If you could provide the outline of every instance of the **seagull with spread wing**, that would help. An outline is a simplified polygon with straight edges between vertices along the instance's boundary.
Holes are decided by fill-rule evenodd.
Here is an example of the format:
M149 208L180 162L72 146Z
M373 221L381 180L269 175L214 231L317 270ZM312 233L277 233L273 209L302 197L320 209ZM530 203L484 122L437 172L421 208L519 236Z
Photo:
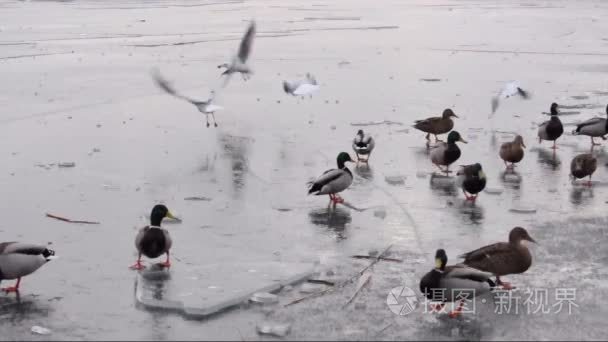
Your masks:
M211 95L209 99L205 101L196 100L177 93L173 87L167 80L163 78L159 71L156 69L152 72L152 76L157 85L164 91L169 94L178 98L186 101L196 106L198 110L206 116L206 124L208 128L210 126L209 119L210 114L213 118L215 128L218 126L214 115L215 111L222 110L222 107L213 103L215 96L215 91L211 90Z
M231 63L225 63L218 66L218 68L227 68L220 76L225 76L224 87L226 86L232 74L236 72L241 73L244 80L248 80L250 76L253 72L249 65L246 64L251 51L256 30L255 21L251 21L247 30L240 42L238 53L232 59Z
M303 96L308 95L312 98L312 94L320 88L314 76L309 73L306 74L306 79L292 82L283 81L283 90L288 94L295 96Z
M529 99L530 95L528 91L523 90L516 81L507 82L496 96L492 98L492 111L491 116L495 113L499 105L499 101L502 99L506 99L513 96L520 96L524 99Z

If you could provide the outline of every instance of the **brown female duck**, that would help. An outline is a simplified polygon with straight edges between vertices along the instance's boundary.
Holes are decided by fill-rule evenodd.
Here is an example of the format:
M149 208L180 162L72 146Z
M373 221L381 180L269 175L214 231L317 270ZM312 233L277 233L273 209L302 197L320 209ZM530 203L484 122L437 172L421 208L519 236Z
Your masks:
M479 248L479 249L461 255L460 257L465 259L463 264L483 271L493 273L496 277L496 283L506 289L513 289L509 283L500 281L500 276L511 274L519 274L525 272L531 265L532 261L532 257L530 252L523 242L524 240L536 243L536 241L530 237L527 231L521 227L514 227L509 234L509 242L501 242Z
M597 165L597 160L592 154L588 153L584 153L578 155L574 157L571 163L571 172L570 176L573 183L577 179L581 179L588 176L590 178L586 183L587 186L591 186L591 178L592 174L596 171Z
M517 135L512 142L507 142L502 144L500 148L499 155L504 162L507 169L513 170L515 166L514 164L519 162L523 159L524 155L524 151L525 145L523 139L521 135Z
M454 117L459 118L450 108L444 110L441 117L432 117L421 120L416 120L413 127L419 130L427 133L426 137L427 145L430 141L430 134L434 135L436 141L440 141L437 137L438 134L444 134L450 132L454 126L454 121L450 118Z

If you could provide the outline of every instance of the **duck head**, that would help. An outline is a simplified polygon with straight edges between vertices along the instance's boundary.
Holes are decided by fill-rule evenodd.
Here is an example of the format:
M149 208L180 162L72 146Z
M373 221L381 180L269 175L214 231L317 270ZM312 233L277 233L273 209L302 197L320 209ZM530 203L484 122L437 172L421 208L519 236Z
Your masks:
M476 173L477 171L477 175L479 179L485 179L486 177L485 173L484 172L480 163L477 163L473 165L475 168Z
M344 164L347 162L353 162L353 161L349 154L345 152L342 152L338 154L337 159L337 164L340 169L344 168Z
M442 117L443 119L447 119L451 117L455 117L458 118L458 116L449 108L443 111Z
M448 260L447 255L444 249L439 249L436 251L435 260L435 269L441 271L443 271L445 268Z
M357 135L363 137L364 135L364 134L363 130L358 130Z
M455 143L458 141L465 143L469 143L467 141L462 138L459 132L455 131L451 131L448 135L447 141L449 142L447 143Z
M150 217L150 221L152 226L156 226L160 228L161 222L164 218L169 218L176 219L165 205L159 204L161 205L155 205L152 210Z
M552 116L557 115L559 114L558 109L558 104L554 102L555 103L552 103L550 108L550 112Z
M511 230L511 231L509 235L509 242L513 244L518 244L522 241L529 241L534 243L538 243L528 234L527 230L521 227L516 227Z
M514 140L513 143L516 145L520 146L524 148L526 148L525 143L524 145L523 137L521 135L517 135Z

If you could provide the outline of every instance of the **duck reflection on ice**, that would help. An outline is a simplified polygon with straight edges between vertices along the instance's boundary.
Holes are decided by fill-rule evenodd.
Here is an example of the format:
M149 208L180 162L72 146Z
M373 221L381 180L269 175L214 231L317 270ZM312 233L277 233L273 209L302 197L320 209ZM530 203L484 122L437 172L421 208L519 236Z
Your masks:
M42 304L40 300L38 300L38 295L28 295L21 297L17 291L14 296L6 297L0 297L0 321L16 325L22 325L22 321L39 320L37 319L45 320L49 315L53 307L41 305Z
M248 163L247 159L250 152L248 147L251 145L252 139L248 137L242 137L225 134L220 134L218 137L223 153L228 156L231 164L232 176L232 182L234 191L238 195L245 186L246 174L248 171Z
M538 153L538 159L541 164L544 164L550 166L554 171L559 169L560 164L561 166L561 161L559 157L556 153L556 150L549 150L541 148L537 148L536 150Z
M594 196L592 187L582 186L578 186L574 185L576 186L572 186L570 193L570 202L575 205L583 205L587 204L591 202Z
M309 220L315 225L326 228L331 232L335 234L338 239L345 239L346 237L344 233L347 225L351 223L352 219L350 211L339 207L329 206L331 207L319 208L315 208L309 212Z
M514 170L505 170L500 173L500 178L503 184L507 187L514 189L519 189L521 185L523 178L521 174Z
M481 224L484 218L484 212L483 208L475 203L469 202L471 201L462 200L459 208L459 212L466 223Z
M451 176L447 176L435 173L432 173L430 177L430 182L431 190L438 193L443 196L453 196L457 195L457 190L455 180L455 178Z
M358 162L355 167L354 170L357 175L367 180L373 180L373 170L369 165L368 163L364 163Z

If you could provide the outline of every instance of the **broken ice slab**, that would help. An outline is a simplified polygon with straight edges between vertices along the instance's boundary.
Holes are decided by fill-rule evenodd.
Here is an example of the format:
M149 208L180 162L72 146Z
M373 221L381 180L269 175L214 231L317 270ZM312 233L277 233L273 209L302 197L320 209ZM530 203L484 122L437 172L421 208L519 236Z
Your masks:
M268 261L270 262L226 262L203 265L195 267L177 265L169 271L171 276L164 280L150 279L149 272L159 272L152 268L138 273L135 280L135 299L139 307L154 310L164 310L176 312L192 318L203 318L226 310L247 302L257 293L276 293L284 286L297 284L311 277L314 273L314 263L292 263Z
M31 332L35 334L42 335L49 335L51 332L51 330L40 326L34 326L31 328Z
M265 292L259 292L255 293L251 296L250 301L257 303L264 304L268 304L277 303L279 300L277 295L271 293Z
M487 187L485 190L486 193L491 194L502 194L504 190L503 188L499 187Z
M518 204L519 205L514 205L510 210L511 212L522 213L536 213L537 209L535 207L530 205L526 205Z
M385 218L387 214L385 209L378 209L373 212L374 216L379 218L383 219Z
M389 176L385 176L385 180L388 184L393 185L400 185L405 184L405 182L406 176L398 175L393 175Z
M60 162L59 164L58 162L58 167L65 168L69 168L74 167L76 166L75 162Z
M319 283L310 283L306 282L301 285L300 289L300 293L307 294L319 292L323 291L327 289L327 286L323 284Z
M270 335L278 337L285 337L290 331L291 325L287 324L265 323L261 323L256 328L257 332L262 335Z

